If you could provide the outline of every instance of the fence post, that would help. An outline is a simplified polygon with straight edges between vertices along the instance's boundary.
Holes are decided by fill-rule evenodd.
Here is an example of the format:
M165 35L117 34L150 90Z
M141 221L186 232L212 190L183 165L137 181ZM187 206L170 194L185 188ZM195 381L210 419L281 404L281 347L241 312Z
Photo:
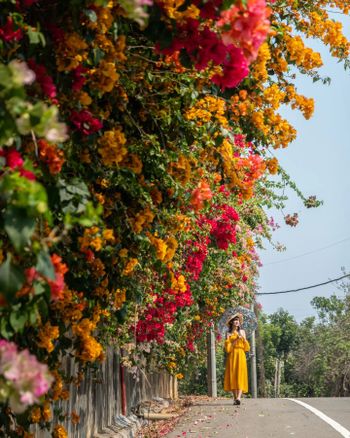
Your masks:
M122 364L123 351L120 348L120 359L119 364L120 380L121 400L121 412L123 416L127 416L127 408L126 393L125 374L124 366Z

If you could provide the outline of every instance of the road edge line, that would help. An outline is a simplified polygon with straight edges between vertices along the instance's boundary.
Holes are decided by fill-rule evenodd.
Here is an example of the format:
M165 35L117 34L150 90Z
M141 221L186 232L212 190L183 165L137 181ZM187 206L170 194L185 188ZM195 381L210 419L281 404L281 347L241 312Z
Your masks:
M284 398L287 400L292 401L302 406L307 409L320 418L328 424L345 438L350 438L350 431L334 420L333 419L329 417L321 411L306 403L296 399L290 398Z

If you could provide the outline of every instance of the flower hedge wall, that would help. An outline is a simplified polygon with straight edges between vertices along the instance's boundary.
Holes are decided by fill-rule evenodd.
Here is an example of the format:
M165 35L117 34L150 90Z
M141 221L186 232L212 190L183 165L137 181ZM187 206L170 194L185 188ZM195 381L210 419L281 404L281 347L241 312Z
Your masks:
M0 263L0 436L30 437L29 424L36 423L51 430L53 438L67 436L62 425L51 426L53 401L68 398L67 384L73 380L79 384L87 367L103 359L106 344L122 348L124 365L134 372L145 367L164 367L181 378L188 364L202 353L201 340L207 327L220 316L226 307L239 304L248 305L254 298L259 262L256 250L276 226L265 210L273 205L281 206L285 200L279 190L287 184L295 187L274 156L273 149L287 146L297 136L294 128L277 112L283 103L301 111L306 118L312 117L314 101L299 94L293 83L294 74L307 74L315 80L329 81L319 75L322 57L304 44L305 38L318 38L328 46L333 55L348 64L349 43L343 35L341 24L330 17L334 8L348 14L349 1L192 0L74 0L67 2L59 0L0 0ZM60 367L64 356L73 356L80 365L78 376L65 376ZM307 208L319 205L315 197L305 198L299 193ZM60 413L75 422L80 420L74 411ZM298 219L290 215L285 219L293 226Z

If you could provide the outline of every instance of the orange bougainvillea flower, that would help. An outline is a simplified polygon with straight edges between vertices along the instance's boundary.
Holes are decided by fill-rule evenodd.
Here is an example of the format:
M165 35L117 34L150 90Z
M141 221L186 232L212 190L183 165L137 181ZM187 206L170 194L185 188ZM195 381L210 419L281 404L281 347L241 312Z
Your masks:
M193 190L191 197L191 201L190 201L193 208L197 211L201 210L203 208L205 199L206 200L210 200L213 196L213 194L208 183L204 180L200 182L195 190Z
M64 153L63 151L59 149L56 145L50 144L44 140L40 139L38 142L39 157L41 161L45 163L48 167L51 174L54 175L60 173L62 166L65 162Z

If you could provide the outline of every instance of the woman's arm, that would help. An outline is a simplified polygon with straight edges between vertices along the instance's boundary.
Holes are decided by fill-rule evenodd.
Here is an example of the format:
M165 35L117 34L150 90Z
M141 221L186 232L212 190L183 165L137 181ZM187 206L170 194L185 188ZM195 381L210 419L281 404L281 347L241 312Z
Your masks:
M225 351L226 353L230 353L232 350L232 343L230 338L228 337L225 341L225 347L224 345Z

